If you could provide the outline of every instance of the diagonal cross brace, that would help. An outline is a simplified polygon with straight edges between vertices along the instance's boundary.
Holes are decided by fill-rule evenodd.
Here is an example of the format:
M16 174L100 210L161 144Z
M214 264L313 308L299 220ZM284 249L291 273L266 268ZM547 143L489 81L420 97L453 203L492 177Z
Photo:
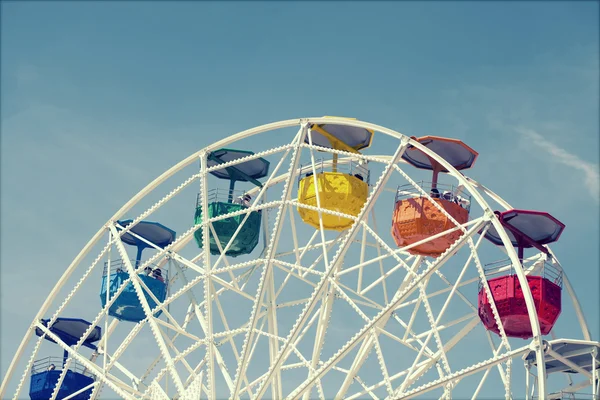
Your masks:
M375 203L369 200L378 197L383 190L387 181L393 172L392 166L399 161L408 145L409 137L403 137L401 143L396 152L384 170L372 193L359 214L356 221L350 229L343 240L342 245L334 257L328 271L322 278L306 306L302 312L295 325L290 332L275 361L270 367L257 392L257 398L263 396L275 372L287 358L291 352L290 346L295 342L300 332L302 326L305 324L316 305L327 285L331 276L343 262L345 253L352 244L361 224L358 222L363 220L374 206Z
M224 168L234 176L239 176L254 184L259 187L262 187L263 185L261 182L253 178L245 173L234 166L229 166ZM216 157L211 153L210 153L207 158L220 164L225 164L226 162ZM234 179L232 178L232 180L236 180Z
M161 353L176 385L178 392L181 394L184 390L183 384L176 370L175 366L167 348L161 332L153 316L144 292L140 284L138 276L135 269L127 257L127 253L125 249L122 241L118 240L115 243L120 254L125 264L127 270L130 275L132 283L145 313L148 317L148 321L149 323L158 345ZM109 228L113 236L118 238L119 234L114 224L110 224Z
M429 267L415 278L405 289L402 293L396 294L389 304L376 316L368 323L348 342L337 351L329 360L322 364L317 373L312 376L299 385L296 389L290 396L290 398L298 398L310 387L311 383L323 376L332 366L344 357L363 339L370 334L371 330L374 326L378 325L381 320L394 311L398 304L417 289L420 282L427 279L447 261L453 254L456 248L464 243L482 227L485 221L481 220L479 224L475 224L466 234L459 239Z
M299 161L300 146L307 132L307 124L303 123L295 139L294 151L292 154L290 167L284 188L285 188L282 198L282 202L276 220L275 225L267 253L265 265L263 269L263 275L260 280L254 306L250 318L249 328L247 332L241 354L241 358L234 383L234 389L231 393L230 399L235 399L239 397L242 378L245 374L250 355L249 347L251 347L259 317L259 309L262 304L264 295L267 290L268 283L271 274L272 260L277 247L282 223L286 208L284 203L289 197L293 188L292 181L294 173L298 167Z

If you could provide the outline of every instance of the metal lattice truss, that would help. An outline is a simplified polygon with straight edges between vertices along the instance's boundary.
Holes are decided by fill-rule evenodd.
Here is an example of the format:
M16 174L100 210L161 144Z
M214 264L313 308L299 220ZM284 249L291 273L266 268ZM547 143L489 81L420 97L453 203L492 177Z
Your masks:
M14 389L13 399L20 398L34 360L39 356L45 338L34 336L37 327L69 354L51 400L55 399L71 362L83 365L96 381L79 392L93 388L91 399L102 398L102 391L128 399L270 398L409 398L424 395L450 399L457 393L475 398L483 391L513 397L512 359L534 351L541 361L544 348L531 294L527 289L525 296L534 337L529 343L507 339L482 268L492 250L511 259L505 269L514 268L522 286L528 288L524 277L544 261L541 254L533 255L521 266L513 247L494 215L488 200L507 210L510 206L482 185L456 171L447 162L409 137L371 123L335 118L314 118L279 122L248 130L197 152L170 169L131 199L90 241L70 265L34 319L3 381L0 397L5 398L16 366L25 367ZM136 223L156 215L187 190L198 188L201 208L208 209L211 171L261 157L276 161L264 184L249 191L255 198L250 208L191 224L164 250L146 241L156 251L136 267L120 237L127 232L145 242L130 230ZM429 193L411 178L414 170L400 159L407 146L415 146L444 166L461 190L472 197L471 220L461 225L435 203L439 211L451 219L457 227L399 249L390 238L388 223L380 230L381 210L389 216L392 204L389 200L397 185L411 183L417 192L430 200ZM304 173L315 173L316 151L369 163L372 175L369 197L357 217L326 209L317 201L317 207L301 204L296 197L295 180ZM90 327L77 345L69 347L39 321L56 305L50 324L97 282L98 270L117 259L122 260L129 277L102 309L98 303L88 304L88 309L99 309ZM387 155L356 154L313 146L309 122L349 125L384 133L395 145ZM207 167L207 153L258 134L299 125L299 130L289 143L218 166ZM262 211L263 244L249 257L232 258L225 255L252 211ZM196 162L201 166L162 198L134 217L134 222L124 228L116 222L177 172ZM130 282L147 317L138 323L121 322L107 314L110 306ZM216 236L214 222L242 214L245 219L226 246L218 242L219 256L198 248L192 235L201 228L206 250L210 234ZM352 227L342 233L310 228L298 218L298 207L354 220ZM138 276L150 264L169 269L169 293L162 304ZM458 229L463 235L436 260L410 254L409 249ZM477 285L481 282L490 302L501 337L492 336L480 323L477 305ZM103 337L93 355L84 355L81 345L94 326L102 326ZM564 275L565 284L581 326L584 341L591 338L573 289ZM482 236L492 224L501 235L506 247L492 249ZM537 394L541 399L546 395L545 362L537 363ZM59 298L70 278L79 276L71 291ZM159 305L151 310L147 296Z

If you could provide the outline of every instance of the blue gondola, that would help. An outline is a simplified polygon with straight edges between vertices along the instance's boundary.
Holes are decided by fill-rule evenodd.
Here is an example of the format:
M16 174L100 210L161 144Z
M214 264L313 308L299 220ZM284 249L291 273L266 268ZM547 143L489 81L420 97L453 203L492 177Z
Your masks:
M29 394L31 400L43 400L51 398L65 365L68 355L67 350L62 357L48 357L35 361L32 367ZM81 365L74 360L72 360L59 389L56 398L61 399L74 395L71 399L80 400L89 399L93 389L90 385L94 383L94 376ZM55 322L49 326L49 320L41 320L42 324L69 346L75 345L89 328L91 324L83 319L67 318L57 318ZM94 327L81 345L96 350L94 343L100 340L102 335L100 327ZM41 337L44 333L40 328L36 328L36 334ZM47 335L44 339L57 343Z
M146 316L133 285L130 281L109 309L109 314L121 320L136 322L143 320ZM163 225L155 222L140 221L131 230L134 234L154 244L160 248L164 248L174 241L176 233ZM122 260L116 260L110 262L110 268L105 264L100 295L102 307L106 305L107 280L109 284L109 301L113 297L122 285L130 277ZM140 278L160 303L165 300L167 291L168 275L167 271L156 267L148 266L144 271L139 273ZM143 250L152 246L127 232L120 239L125 243L137 247L137 254L134 266L135 268L139 266ZM144 293L151 309L158 306L149 293ZM124 228L132 223L132 219L123 221L117 223ZM163 311L157 311L153 316L158 317Z

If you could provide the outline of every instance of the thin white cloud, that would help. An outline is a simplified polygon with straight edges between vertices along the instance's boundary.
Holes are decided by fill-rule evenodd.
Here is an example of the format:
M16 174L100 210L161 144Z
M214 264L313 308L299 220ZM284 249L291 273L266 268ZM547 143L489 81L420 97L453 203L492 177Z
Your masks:
M517 127L516 131L520 133L533 142L533 144L544 150L553 156L553 160L578 170L583 173L583 179L589 194L593 197L596 202L600 202L600 180L599 165L592 163L586 161L547 140L547 139L534 130L522 127Z

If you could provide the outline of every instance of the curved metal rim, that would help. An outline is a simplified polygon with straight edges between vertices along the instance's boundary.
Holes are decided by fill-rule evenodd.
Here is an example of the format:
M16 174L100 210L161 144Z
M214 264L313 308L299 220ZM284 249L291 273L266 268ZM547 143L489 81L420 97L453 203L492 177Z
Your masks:
M503 207L510 209L510 205L497 195L471 178L465 176L459 172L446 161L417 141L389 128L366 122L335 117L318 117L314 118L303 118L286 120L263 125L243 131L216 142L192 154L170 168L151 182L120 208L96 233L88 242L74 259L51 291L30 325L9 366L0 389L0 397L4 397L9 381L24 350L35 330L35 323L47 312L55 297L79 264L106 231L108 226L121 217L148 194L169 178L211 150L222 148L230 143L259 134L275 130L312 123L316 124L331 123L368 129L399 139L406 139L410 145L418 148L426 154L435 159L464 187L479 204L491 222L499 232L505 248L514 265L519 265L517 254L508 237L485 200L476 188L480 189ZM543 358L543 342L531 293L528 289L525 295L525 301L527 306L534 335L533 343L539 358ZM590 340L590 334L578 300L565 274L565 284L570 295L586 340ZM538 363L538 396L545 397L545 363ZM516 272L522 286L527 288L525 274L522 268L518 268Z

